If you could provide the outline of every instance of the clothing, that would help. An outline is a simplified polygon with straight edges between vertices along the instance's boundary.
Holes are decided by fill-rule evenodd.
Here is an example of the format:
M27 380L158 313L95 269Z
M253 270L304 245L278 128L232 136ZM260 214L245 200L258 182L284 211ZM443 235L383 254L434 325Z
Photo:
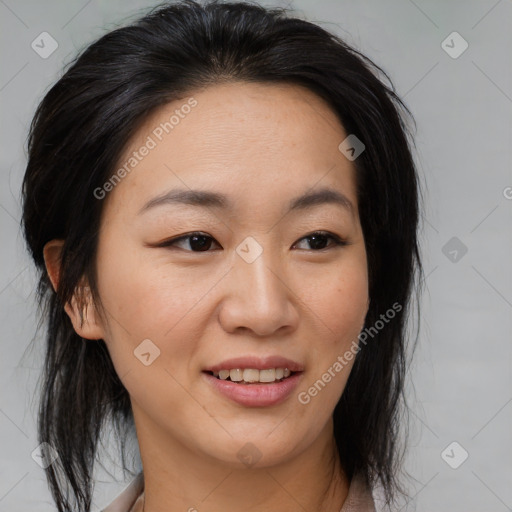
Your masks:
M143 494L144 486L143 473L141 472L136 476L125 490L111 503L101 512L142 512L143 504ZM347 497L340 512L376 512L375 506L371 491L366 487L363 479L357 476L352 479Z

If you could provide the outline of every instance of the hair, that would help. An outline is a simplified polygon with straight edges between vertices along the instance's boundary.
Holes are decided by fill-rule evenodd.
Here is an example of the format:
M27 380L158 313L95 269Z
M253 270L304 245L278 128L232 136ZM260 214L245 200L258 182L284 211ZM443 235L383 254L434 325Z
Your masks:
M47 323L45 354L38 419L38 439L52 446L60 457L44 471L58 511L90 511L94 486L92 475L97 456L98 440L109 419L119 432L123 426L134 424L129 397L115 370L103 340L83 340L76 332L63 306L79 295L82 282L88 283L95 304L101 304L96 281L96 254L103 203L92 193L112 176L123 151L141 124L159 107L185 96L188 92L224 82L242 82L302 85L325 100L348 133L356 135L366 146L355 162L358 205L367 252L370 303L364 327L373 327L394 304L395 315L358 353L347 383L333 414L335 440L342 467L348 478L360 472L370 486L382 485L388 505L402 492L399 476L403 461L402 433L406 430L404 380L407 375L409 338L407 324L417 277L422 274L418 238L420 188L411 150L414 143L408 120L415 121L382 68L340 38L313 23L288 15L287 10L243 3L198 2L188 0L158 6L132 24L110 31L84 49L42 99L31 123L28 139L28 160L22 188L24 236L38 271L37 301ZM63 239L59 286L55 292L46 271L42 248L52 239Z

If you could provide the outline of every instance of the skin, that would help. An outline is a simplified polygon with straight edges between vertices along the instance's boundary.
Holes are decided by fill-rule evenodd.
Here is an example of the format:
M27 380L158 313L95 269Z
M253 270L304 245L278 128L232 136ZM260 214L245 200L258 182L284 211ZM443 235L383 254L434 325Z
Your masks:
M357 206L355 167L337 148L348 134L327 104L307 89L294 85L233 83L210 86L160 108L140 127L118 165L146 142L148 136L192 95L198 103L105 198L97 257L98 288L104 310L89 303L85 322L81 326L76 300L65 307L79 336L105 341L117 372L130 395L145 478L145 512L166 512L172 510L212 512L242 508L251 512L313 510L339 512L350 486L340 466L334 444L332 412L344 389L353 359L306 406L298 401L297 394L307 390L356 341L368 309L368 281L366 252ZM279 354L303 364L305 369L297 390L283 403L270 407L245 407L229 400L206 383L201 372L207 366L235 356ZM233 211L171 203L138 213L147 201L176 187L224 192L233 202ZM352 211L335 204L321 204L307 210L285 213L289 200L320 187L330 187L345 195L353 205ZM194 252L186 238L172 247L157 247L159 243L197 230L213 239L207 252ZM47 268L54 287L58 286L59 253L63 242L55 239L44 248ZM248 236L252 236L264 250L252 264L239 257L235 248ZM133 354L143 339L150 339L160 350L160 356L146 367ZM340 247L327 237L324 249L315 250L307 236L322 229L347 240L348 244ZM249 468L236 455L246 443L254 444L262 458Z

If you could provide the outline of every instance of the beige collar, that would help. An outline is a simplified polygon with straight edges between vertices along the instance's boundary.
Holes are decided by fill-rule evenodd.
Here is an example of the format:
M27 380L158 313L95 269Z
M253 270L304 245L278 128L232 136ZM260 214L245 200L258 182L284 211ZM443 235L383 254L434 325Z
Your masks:
M103 512L143 512L144 500L144 485L143 474L141 471L129 485ZM376 512L374 501L370 490L366 486L363 478L359 476L355 476L352 480L347 497L340 511L341 512Z

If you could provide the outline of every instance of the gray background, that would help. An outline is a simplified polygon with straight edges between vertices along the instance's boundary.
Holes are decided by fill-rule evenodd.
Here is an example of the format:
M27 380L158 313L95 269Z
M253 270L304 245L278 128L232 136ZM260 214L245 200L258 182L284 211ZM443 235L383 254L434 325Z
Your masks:
M421 236L427 288L421 300L421 336L408 384L413 413L409 455L406 464L412 501L401 510L466 512L471 511L501 512L512 509L512 312L511 259L512 181L511 162L512 120L512 1L328 0L290 2L296 13L333 31L370 56L389 73L400 95L410 107L418 123L416 157L425 189L425 213ZM54 510L42 470L30 456L36 445L34 394L40 369L42 334L34 336L38 316L34 303L34 274L19 231L20 208L19 191L26 161L25 141L29 122L39 101L78 49L154 2L113 0L33 1L0 0L1 73L0 80L1 119L0 154L1 163L0 204L1 248L0 285L1 358L0 383L0 511L30 510L34 512ZM114 452L110 475L99 473L95 510L106 505L123 487ZM30 45L45 30L59 43L56 51L44 60ZM454 30L470 45L459 57L453 59L441 45ZM461 50L461 41L447 39L452 52ZM465 449L470 456L456 470L449 466L460 462ZM442 456L443 451L455 440L457 444Z

